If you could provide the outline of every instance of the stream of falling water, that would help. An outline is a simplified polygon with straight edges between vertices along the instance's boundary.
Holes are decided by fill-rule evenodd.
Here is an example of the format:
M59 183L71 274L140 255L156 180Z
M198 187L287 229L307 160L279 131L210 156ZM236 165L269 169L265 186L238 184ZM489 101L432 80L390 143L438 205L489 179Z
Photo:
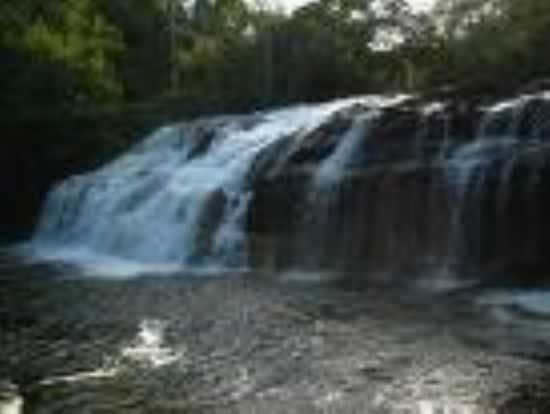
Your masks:
M303 228L299 232L305 236L299 239L301 253L299 266L308 269L319 270L324 267L324 259L332 253L324 246L327 235L327 226L334 225L335 217L339 217L337 206L341 193L342 175L348 173L353 170L352 165L361 143L368 139L369 129L381 115L379 110L373 110L360 117L356 117L345 134L339 139L336 147L333 151L318 167L313 177L312 182L308 189L306 214L304 218ZM340 229L332 228L331 233L335 236Z
M291 134L297 142L339 110L357 104L382 107L399 103L404 97L389 98L372 96L346 99L319 105L304 105L277 111L259 113L251 122L239 117L216 118L183 125L162 128L146 141L118 159L95 172L70 178L57 186L49 195L37 230L32 240L25 247L27 252L39 257L76 262L101 272L109 268L121 274L137 272L143 264L143 272L160 271L172 272L182 267L193 268L247 267L244 223L251 195L247 176L257 156ZM343 158L348 157L354 146L345 139L333 159L335 163L326 173L334 173L343 166ZM204 146L205 135L212 137ZM206 147L201 152L196 149L198 145Z

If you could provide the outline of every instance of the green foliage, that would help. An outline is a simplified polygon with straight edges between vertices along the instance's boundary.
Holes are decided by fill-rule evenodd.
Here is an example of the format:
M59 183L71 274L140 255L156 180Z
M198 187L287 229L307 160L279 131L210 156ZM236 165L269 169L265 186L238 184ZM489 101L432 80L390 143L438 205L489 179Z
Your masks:
M7 106L24 112L33 107L81 108L115 102L126 104L161 99L169 99L202 107L239 109L304 100L321 100L343 95L401 89L412 90L445 84L469 85L471 89L496 90L548 75L550 60L543 51L550 34L550 4L545 0L439 0L432 15L414 13L405 0L316 0L288 14L240 0L59 0L48 2L37 0L0 3L0 85L5 92L0 99ZM391 41L389 45L380 42L385 37Z
M27 57L21 59L20 70L13 71L14 75L21 74L25 79L29 78L29 71L35 74L44 73L44 79L36 78L35 82L51 81L51 72L57 72L59 80L57 87L63 91L63 103L86 102L92 100L102 101L117 98L121 93L121 86L116 79L116 70L113 59L125 49L118 30L107 22L97 8L93 0L65 0L53 2L40 2L25 0L18 4L5 3L0 6L2 37L0 47L5 51L12 50L14 54ZM32 60L31 70L28 66L28 59Z
M160 0L95 0L98 5L98 9L102 12L106 20L116 27L121 36L124 47L124 51L116 56L113 62L116 68L117 77L122 85L125 101L132 101L149 99L165 92L169 87L169 74L171 62L171 56L167 9L164 2Z
M442 81L467 85L469 90L480 92L505 92L518 87L528 81L550 75L550 60L544 52L550 33L550 3L544 0L493 0L489 1L473 0L439 0L436 9L438 19L443 22L443 38L446 58L431 68L432 72L447 73L446 77L436 76L431 81Z

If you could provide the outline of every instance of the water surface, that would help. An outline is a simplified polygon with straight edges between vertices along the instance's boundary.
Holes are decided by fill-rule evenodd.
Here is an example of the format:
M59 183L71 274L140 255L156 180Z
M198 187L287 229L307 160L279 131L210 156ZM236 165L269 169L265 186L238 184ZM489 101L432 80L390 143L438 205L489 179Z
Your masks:
M550 349L550 295L542 290L532 291L480 289L426 291L424 287L383 286L354 289L333 281L327 284L308 277L266 274L153 275L130 279L89 277L68 266L39 263L23 263L10 255L3 255L0 268L0 311L2 316L0 342L0 377L9 378L21 387L27 413L257 413L488 413L547 412L548 406L546 350Z

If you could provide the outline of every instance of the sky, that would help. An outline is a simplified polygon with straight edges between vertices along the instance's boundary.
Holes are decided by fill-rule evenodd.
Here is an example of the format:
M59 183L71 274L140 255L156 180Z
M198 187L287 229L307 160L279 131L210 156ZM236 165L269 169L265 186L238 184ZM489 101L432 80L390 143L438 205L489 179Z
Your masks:
M433 4L435 0L408 0L411 4L415 10L421 11L426 10ZM291 10L302 5L307 3L312 0L278 0L283 6L287 10Z

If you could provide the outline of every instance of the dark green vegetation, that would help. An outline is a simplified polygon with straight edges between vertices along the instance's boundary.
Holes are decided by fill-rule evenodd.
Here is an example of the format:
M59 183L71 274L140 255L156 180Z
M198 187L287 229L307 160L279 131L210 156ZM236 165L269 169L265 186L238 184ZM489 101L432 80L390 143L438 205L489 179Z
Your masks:
M550 59L544 51L550 30L550 4L544 0L439 0L431 14L415 13L404 0L377 2L370 0L318 0L288 14L277 10L272 3L237 0L197 0L191 3L174 0L21 0L0 3L0 129L2 133L0 153L0 190L2 194L0 240L21 237L30 231L40 202L52 182L92 166L126 147L131 140L162 122L208 113L241 111L298 101L322 100L344 95L402 90L429 91L450 85L469 95L506 93L534 79L545 77L550 70Z

